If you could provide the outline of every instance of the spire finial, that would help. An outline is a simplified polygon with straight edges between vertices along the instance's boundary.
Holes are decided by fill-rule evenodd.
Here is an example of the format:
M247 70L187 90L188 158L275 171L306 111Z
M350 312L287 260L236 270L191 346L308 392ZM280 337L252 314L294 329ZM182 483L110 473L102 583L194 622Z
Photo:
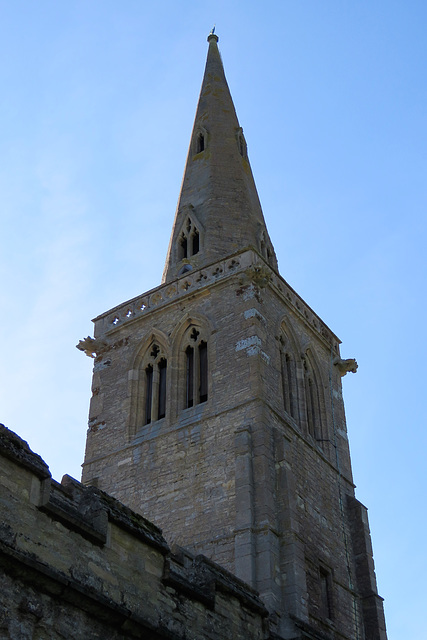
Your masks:
M215 25L216 27L215 23L214 25L208 36L207 41L210 42L211 40L215 40L217 43L219 39L218 36L215 35Z

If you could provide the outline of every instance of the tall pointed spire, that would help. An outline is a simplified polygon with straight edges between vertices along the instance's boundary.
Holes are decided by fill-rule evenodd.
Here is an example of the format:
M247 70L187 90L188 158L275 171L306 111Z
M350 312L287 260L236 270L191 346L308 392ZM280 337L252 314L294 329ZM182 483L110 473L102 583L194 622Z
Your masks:
M273 268L277 269L277 261L268 234L247 154L246 143L235 110L226 79L220 54L217 46L218 38L212 31L208 37L209 47L205 71L188 152L185 170L162 281L167 282L192 269L202 267L250 246L260 252Z

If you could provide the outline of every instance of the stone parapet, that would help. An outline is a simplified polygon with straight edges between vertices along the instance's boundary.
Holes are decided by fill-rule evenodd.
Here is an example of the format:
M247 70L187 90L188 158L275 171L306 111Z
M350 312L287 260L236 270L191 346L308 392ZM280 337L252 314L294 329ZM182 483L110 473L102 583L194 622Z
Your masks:
M267 612L257 593L243 582L203 556L195 556L181 548L171 552L159 528L99 489L84 486L69 476L64 476L60 484L52 480L47 465L18 436L0 425L0 502L2 517L0 529L0 638L14 639L48 637L52 640L68 637L92 639L104 637L120 640L125 638L217 640L223 638L264 640L270 637Z
M251 282L255 287L262 288L270 286L303 321L327 344L333 348L335 354L338 354L340 340L308 305L277 272L273 270L254 249L246 249L230 257L195 271L189 271L173 282L163 284L147 292L121 304L98 316L94 319L96 340L107 339L106 345L102 347L103 351L108 350L109 342L121 327L128 326L141 317L192 295L197 292L207 289L217 282L222 281L236 275L241 276L242 282Z

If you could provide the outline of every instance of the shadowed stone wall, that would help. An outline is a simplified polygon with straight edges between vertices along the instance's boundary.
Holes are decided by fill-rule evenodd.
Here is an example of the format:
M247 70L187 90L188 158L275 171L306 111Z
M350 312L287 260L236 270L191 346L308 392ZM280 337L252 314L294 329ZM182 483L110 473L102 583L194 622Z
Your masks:
M182 549L171 552L159 529L144 518L101 491L85 487L69 476L64 476L61 485L52 479L47 465L17 435L0 425L0 639L5 640L79 640L143 638L147 640L215 640L222 639L261 640L269 637L267 613L256 592L239 580L202 556L196 557Z
M377 596L372 551L367 543L355 554L360 528L369 538L366 511L349 507L355 500L341 383L339 340L288 284L253 250L246 250L120 305L95 319L93 391L82 483L99 487L141 514L146 514L164 531L168 540L210 558L257 590L268 609L278 620L278 632L284 638L298 638L298 624L309 626L311 634L340 634L342 638L362 640L374 607L377 638L384 639L381 599ZM185 335L193 330L208 343L208 401L185 408ZM154 362L158 351L167 359L166 416L146 422L137 405L144 393L146 363ZM365 590L364 582L368 581L372 591ZM369 573L361 579L361 568Z

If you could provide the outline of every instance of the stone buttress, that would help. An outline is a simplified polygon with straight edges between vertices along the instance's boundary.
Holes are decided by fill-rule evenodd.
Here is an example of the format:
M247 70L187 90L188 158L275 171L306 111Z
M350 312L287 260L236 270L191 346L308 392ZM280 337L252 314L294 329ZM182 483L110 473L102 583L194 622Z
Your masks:
M341 376L358 365L340 358L339 339L280 276L250 168L245 141L227 85L215 35L210 34L207 62L162 282L159 286L95 318L95 338L82 341L79 347L95 358L87 444L82 480L105 491L160 526L167 541L207 556L258 590L274 621L278 638L342 638L354 640L386 638L382 601L377 593L366 509L355 499L342 394Z

